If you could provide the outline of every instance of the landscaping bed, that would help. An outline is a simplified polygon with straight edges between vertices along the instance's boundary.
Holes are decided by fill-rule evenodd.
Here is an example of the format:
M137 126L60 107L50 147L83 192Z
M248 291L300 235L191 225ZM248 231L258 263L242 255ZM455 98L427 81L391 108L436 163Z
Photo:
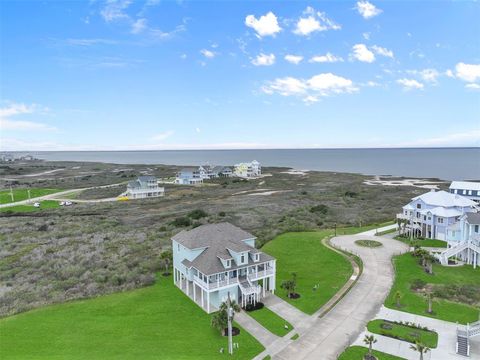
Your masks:
M284 336L292 330L293 326L288 322L284 319L266 307L261 308L256 310L248 311L247 314L253 318L269 331L274 334L281 337Z
M351 346L346 349L338 358L337 360L362 360L364 356L368 353L368 348L360 346ZM379 351L373 350L373 355L379 360L404 360L404 358L399 357L381 352Z
M430 348L436 348L438 343L438 335L436 332L416 324L390 321L381 319L378 319L371 321L366 325L369 332L408 342L415 344L416 342L420 342Z
M373 248L380 247L384 245L381 242L372 240L358 240L354 242L359 246Z

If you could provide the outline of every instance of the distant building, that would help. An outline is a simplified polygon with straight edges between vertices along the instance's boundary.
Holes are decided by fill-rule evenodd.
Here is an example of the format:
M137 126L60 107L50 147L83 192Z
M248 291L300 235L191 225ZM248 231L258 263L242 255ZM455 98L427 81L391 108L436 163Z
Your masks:
M233 174L233 172L231 168L223 166L215 166L212 170L212 175L213 173L214 177L231 177Z
M461 195L475 201L480 202L480 182L457 181L453 181L449 187L450 193L455 194Z
M13 155L14 154L6 153L1 153L0 156L0 161L3 162L13 162L15 159Z
M243 307L250 303L256 303L266 296L266 292L275 293L276 259L255 248L255 236L229 223L203 225L188 231L183 231L172 237L174 277L174 283L181 289L198 305L208 313L217 311L222 302L226 301L228 295Z
M205 177L205 173L204 171L202 176L202 171L198 168L194 167L190 167L188 168L184 168L179 171L176 176L175 182L176 184L185 185L197 185L203 183L204 175Z
M164 188L158 186L158 180L153 176L140 176L134 181L130 181L127 185L127 189L126 196L130 199L137 199L164 196Z
M422 195L412 198L411 202L402 208L403 212L397 215L397 219L407 220L407 224L406 228L409 233L413 232L413 235L431 239L447 240L447 228L457 223L461 216L469 212L476 212L477 203L465 197L444 191L435 191L433 190Z
M246 178L253 178L261 176L261 166L259 162L255 160L251 161L253 162L247 163L240 163L235 165L234 170L234 174L239 177Z

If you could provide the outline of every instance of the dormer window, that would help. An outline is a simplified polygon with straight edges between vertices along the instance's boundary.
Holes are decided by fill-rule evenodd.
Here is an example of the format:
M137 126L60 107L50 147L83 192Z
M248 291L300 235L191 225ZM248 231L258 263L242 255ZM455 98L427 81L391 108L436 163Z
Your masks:
M245 261L245 254L242 254L241 256L241 260L240 261L242 265Z
M259 261L259 254L257 253L255 253L254 257L254 261L257 262Z
M421 204L418 204L416 205L417 209L421 209Z
M230 268L231 266L231 259L229 259L225 261L226 266L225 264L226 269L227 268Z

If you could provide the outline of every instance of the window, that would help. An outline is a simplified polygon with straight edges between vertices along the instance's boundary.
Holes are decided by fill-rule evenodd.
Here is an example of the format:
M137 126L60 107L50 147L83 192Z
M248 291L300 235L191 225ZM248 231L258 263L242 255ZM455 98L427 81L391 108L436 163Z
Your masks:
M444 220L442 217L439 217L437 220L437 221L439 224L443 224Z
M457 188L456 190L455 188L454 193L457 194L458 192Z
M421 204L418 204L416 205L417 209L421 209Z
M431 220L431 217L429 215L428 220Z
M426 218L426 216L425 214L423 219L424 219L425 222Z
M245 256L243 253L241 256L241 261L239 261L243 264L245 261Z
M405 215L407 215L407 211L405 210L404 214L405 212Z
M475 225L474 231L477 233L479 232L479 225Z
M468 195L472 195L472 190L469 190L468 193Z
M228 269L231 265L231 260L229 259L230 260L226 260L226 266Z

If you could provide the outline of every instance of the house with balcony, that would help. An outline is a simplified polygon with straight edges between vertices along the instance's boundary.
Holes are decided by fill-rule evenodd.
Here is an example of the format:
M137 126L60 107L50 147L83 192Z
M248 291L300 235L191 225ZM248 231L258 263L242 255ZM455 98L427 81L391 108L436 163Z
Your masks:
M204 168L200 167L201 168L194 167L187 167L189 168L184 168L179 171L176 175L175 183L177 184L184 185L197 185L202 184L205 177L205 173L200 170Z
M459 260L471 265L475 268L480 264L480 212L468 212L461 216L459 221L447 228L447 235L448 249L443 252L439 255L439 259L442 264L447 265L449 258L454 257Z
M153 176L141 176L136 179L138 180L128 182L127 186L127 190L125 194L129 199L139 199L157 197L164 196L164 187L159 187L157 179Z
M477 204L472 200L462 196L444 191L437 191L433 190L429 192L413 198L411 202L402 208L402 213L397 214L397 218L406 222L406 229L409 234L413 232L413 236L431 239L447 240L447 229L459 221L461 216L469 212L477 212Z
M262 172L262 170L261 166L259 162L255 160L251 161L253 162L247 163L240 163L235 165L234 168L234 172L235 176L241 177L244 178L253 178L261 176Z
M453 181L449 188L450 193L459 195L463 196L480 203L480 182L458 181Z
M231 168L224 166L214 166L212 170L213 177L217 178L220 177L231 177L233 174L233 172Z
M243 307L250 303L257 303L270 292L275 292L276 261L273 257L255 248L255 236L229 223L223 223L202 225L191 230L181 232L172 237L173 264L174 270L174 284L178 287L198 305L208 313L217 311L222 302L226 301L228 295Z

